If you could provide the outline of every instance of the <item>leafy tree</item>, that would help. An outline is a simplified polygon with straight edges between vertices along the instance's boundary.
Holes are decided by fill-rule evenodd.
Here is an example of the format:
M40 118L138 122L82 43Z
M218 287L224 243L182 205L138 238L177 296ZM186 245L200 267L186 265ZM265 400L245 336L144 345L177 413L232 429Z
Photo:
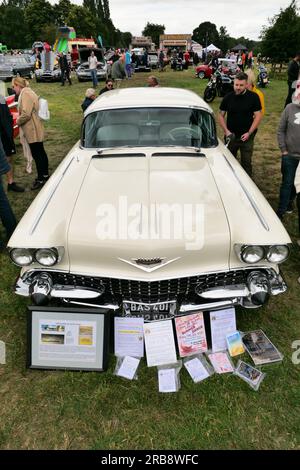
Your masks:
M296 0L292 0L291 4L285 9L280 9L280 13L276 15L269 21L270 25L269 27L265 26L261 33L261 51L263 56L266 56L271 58L273 62L279 62L288 61L300 48L299 46L300 42L300 18L297 12Z
M151 37L153 42L155 43L158 48L159 45L159 36L165 33L165 25L163 25L151 23L148 22L142 32L143 35L145 36L149 36Z
M219 30L219 37L218 46L225 54L229 48L230 49L232 41L232 37L231 39L230 37L225 26L221 26Z
M59 0L59 2L55 7L54 14L55 22L57 26L62 26L68 23L66 21L72 6L70 0Z
M29 2L24 11L25 23L27 27L27 39L32 42L36 40L44 40L44 32L45 26L54 23L54 9L48 1L44 0L33 0Z
M26 39L26 27L24 27L24 11L17 6L12 5L0 5L0 42L7 45L8 48L15 48L20 49L25 48L29 46L31 47L31 42Z
M85 37L89 38L92 37L96 37L96 29L95 20L92 14L85 7L77 5L72 4L70 11L66 19L68 25L71 25L75 29L77 37Z
M219 33L218 33L216 25L210 22L203 22L195 29L193 31L192 39L199 43L200 44L204 47L205 47L212 43L217 46L218 46L219 42Z

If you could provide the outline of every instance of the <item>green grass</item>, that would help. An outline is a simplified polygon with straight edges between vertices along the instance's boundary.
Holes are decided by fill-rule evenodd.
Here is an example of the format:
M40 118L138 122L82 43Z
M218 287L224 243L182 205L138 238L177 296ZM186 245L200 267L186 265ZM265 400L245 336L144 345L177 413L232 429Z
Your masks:
M300 337L299 285L296 280L299 275L299 249L293 248L290 259L281 267L290 289L285 295L272 298L266 307L256 310L237 309L237 326L241 331L262 328L284 355L283 363L262 367L267 375L257 393L236 377L228 375L220 376L216 375L200 384L193 384L186 371L181 370L181 390L176 394L158 394L156 368L147 368L144 360L140 367L138 381L126 381L113 375L115 360L111 354L109 370L104 373L88 373L26 370L26 307L29 301L14 294L11 288L19 270L10 263L6 255L0 254L0 339L7 343L7 364L0 367L0 449L266 449L300 449L300 367L292 364L292 342ZM62 87L58 84L30 84L38 94L49 100L51 119L46 125L47 140L45 144L52 172L79 137L82 114L80 106L89 83L78 84L74 79L74 85ZM273 80L265 92L266 114L255 140L254 165L254 180L275 209L277 204L280 179L280 156L276 140L276 129L287 91L286 82ZM20 218L36 194L29 189L35 175L27 175L21 149L19 145L15 172L18 181L23 183L28 190L23 194L8 193L16 215ZM187 72L157 72L161 85L188 88L202 96L206 82L195 78L191 69ZM286 226L294 241L298 234L296 213L286 218ZM147 74L137 74L131 81L124 81L120 86L146 86ZM220 101L219 97L211 104L216 112Z

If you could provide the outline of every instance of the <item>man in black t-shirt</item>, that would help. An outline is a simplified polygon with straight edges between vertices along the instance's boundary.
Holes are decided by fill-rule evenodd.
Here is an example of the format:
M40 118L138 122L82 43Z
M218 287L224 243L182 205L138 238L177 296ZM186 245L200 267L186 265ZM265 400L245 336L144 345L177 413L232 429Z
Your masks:
M247 74L241 72L236 75L234 82L234 91L226 95L223 99L220 106L219 122L224 132L226 140L230 140L228 147L232 154L236 157L239 149L241 156L241 165L250 177L252 174L252 158L255 134L262 118L261 105L258 95L252 92L247 89ZM224 120L227 113L227 122Z

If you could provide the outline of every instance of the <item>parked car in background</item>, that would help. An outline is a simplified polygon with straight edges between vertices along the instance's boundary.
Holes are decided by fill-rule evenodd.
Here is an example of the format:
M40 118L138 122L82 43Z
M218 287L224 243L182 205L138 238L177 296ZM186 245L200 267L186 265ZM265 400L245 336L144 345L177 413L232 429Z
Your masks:
M145 54L145 49L143 48L133 48L131 51L132 56L134 52L135 57L135 61L131 62L133 63L134 71L137 72L149 72L151 69L149 62L149 53Z
M2 55L0 53L0 80L7 81L18 75L22 77L28 78L32 78L33 73L31 64L23 56L18 54L14 55L8 55L10 54Z
M126 316L142 316L147 320L184 315L197 311L211 311L237 305L252 308L264 305L270 296L284 293L287 287L280 273L279 265L288 258L291 240L280 220L259 190L227 148L217 137L215 120L211 108L195 93L182 89L162 88L130 88L114 90L104 94L92 103L85 112L80 141L73 147L42 189L21 220L8 243L11 260L22 268L14 289L17 294L28 297L36 304L85 306L92 310L97 307Z
M98 80L106 80L108 77L108 69L103 50L98 48L83 48L78 50L79 54L79 65L76 70L76 74L79 82L84 81L91 80L91 73L89 69L88 59L92 50L93 50L96 56L98 61L97 72L97 76Z
M149 66L153 69L154 68L158 68L158 56L157 52L148 52L148 62Z
M43 51L41 54L41 67L35 70L35 78L37 82L53 82L61 80L61 72L55 52L49 51L50 52Z

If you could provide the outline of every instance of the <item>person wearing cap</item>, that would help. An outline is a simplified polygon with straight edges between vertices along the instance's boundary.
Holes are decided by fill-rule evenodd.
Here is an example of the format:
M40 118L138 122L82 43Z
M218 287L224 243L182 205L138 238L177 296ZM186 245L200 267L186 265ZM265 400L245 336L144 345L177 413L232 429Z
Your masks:
M300 79L296 83L296 90L292 97L292 102L287 105L281 115L280 121L277 134L279 147L281 151L281 166L282 180L279 197L279 203L277 213L278 217L282 219L285 213L290 213L293 209L293 202L297 193L297 200L299 212L300 214L300 173L296 170L299 168L300 152Z
M96 97L96 92L94 88L89 88L86 90L85 97L85 98L81 105L83 112L92 104Z

